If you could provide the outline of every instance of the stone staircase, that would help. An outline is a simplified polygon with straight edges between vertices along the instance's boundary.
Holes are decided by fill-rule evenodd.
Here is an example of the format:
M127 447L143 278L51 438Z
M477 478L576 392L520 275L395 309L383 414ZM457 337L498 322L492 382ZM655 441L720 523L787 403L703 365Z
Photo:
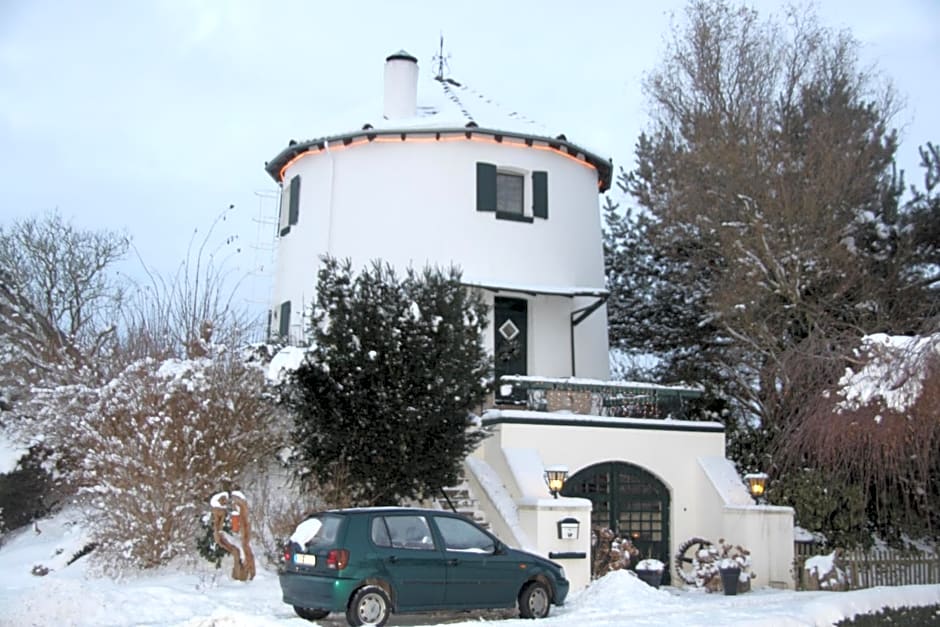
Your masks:
M443 496L438 498L438 503L441 509L452 511L452 506L460 514L472 520L485 529L489 529L490 525L485 516L480 510L478 501L472 494L468 483L462 476L460 481L457 485L443 488L446 499Z

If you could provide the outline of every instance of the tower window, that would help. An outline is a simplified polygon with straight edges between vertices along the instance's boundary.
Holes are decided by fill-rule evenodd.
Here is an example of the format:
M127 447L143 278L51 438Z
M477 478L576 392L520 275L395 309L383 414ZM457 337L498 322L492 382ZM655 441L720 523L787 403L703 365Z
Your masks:
M501 172L497 172L496 180L497 198L496 209L497 213L507 213L519 215L523 215L524 179L522 175Z
M478 162L476 166L477 180L477 211L495 213L495 218L532 223L534 218L548 219L548 176L546 171L534 171L530 173L508 168L503 169L489 163ZM528 196L532 198L531 210L526 209L525 200Z
M300 175L292 177L289 184L282 185L279 214L279 236L285 236L290 232L291 226L297 224L299 217L300 183Z

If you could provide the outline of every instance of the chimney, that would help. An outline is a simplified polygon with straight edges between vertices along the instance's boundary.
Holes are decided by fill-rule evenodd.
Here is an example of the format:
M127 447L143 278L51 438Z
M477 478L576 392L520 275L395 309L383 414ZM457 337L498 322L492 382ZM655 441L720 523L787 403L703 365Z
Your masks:
M385 65L384 78L384 118L388 120L413 118L416 114L418 70L417 59L405 51L401 50L387 57Z

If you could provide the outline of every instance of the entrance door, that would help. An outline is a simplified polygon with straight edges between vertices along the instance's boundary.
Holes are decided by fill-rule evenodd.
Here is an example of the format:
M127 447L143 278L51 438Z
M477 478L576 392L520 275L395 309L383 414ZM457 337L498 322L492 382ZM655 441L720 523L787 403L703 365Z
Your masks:
M496 393L497 401L502 403L525 404L526 400L525 395L515 386L510 394L504 394L498 379L504 375L527 375L527 300L521 299L495 297L494 302L494 351L495 373L497 386Z
M650 557L658 559L667 565L663 583L669 584L669 516L670 496L667 488L658 478L638 466L623 462L605 462L581 470L566 481L562 492L564 496L586 498L592 501L592 525L611 528L622 537L629 537L640 553L638 560Z

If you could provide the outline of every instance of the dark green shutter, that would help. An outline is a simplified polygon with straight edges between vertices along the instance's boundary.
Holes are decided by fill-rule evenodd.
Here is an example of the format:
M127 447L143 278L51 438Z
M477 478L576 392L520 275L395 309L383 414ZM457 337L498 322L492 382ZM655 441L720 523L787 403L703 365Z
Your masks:
M285 301L280 305L279 322L279 336L284 339L289 339L289 334L291 310L291 301Z
M533 217L548 219L548 173L544 171L533 171L532 175L533 191Z
M493 164L477 162L477 211L486 211L495 212L497 205L497 167Z
M298 175L292 178L290 184L289 216L288 225L292 225L297 224L299 215L300 182L300 176Z

